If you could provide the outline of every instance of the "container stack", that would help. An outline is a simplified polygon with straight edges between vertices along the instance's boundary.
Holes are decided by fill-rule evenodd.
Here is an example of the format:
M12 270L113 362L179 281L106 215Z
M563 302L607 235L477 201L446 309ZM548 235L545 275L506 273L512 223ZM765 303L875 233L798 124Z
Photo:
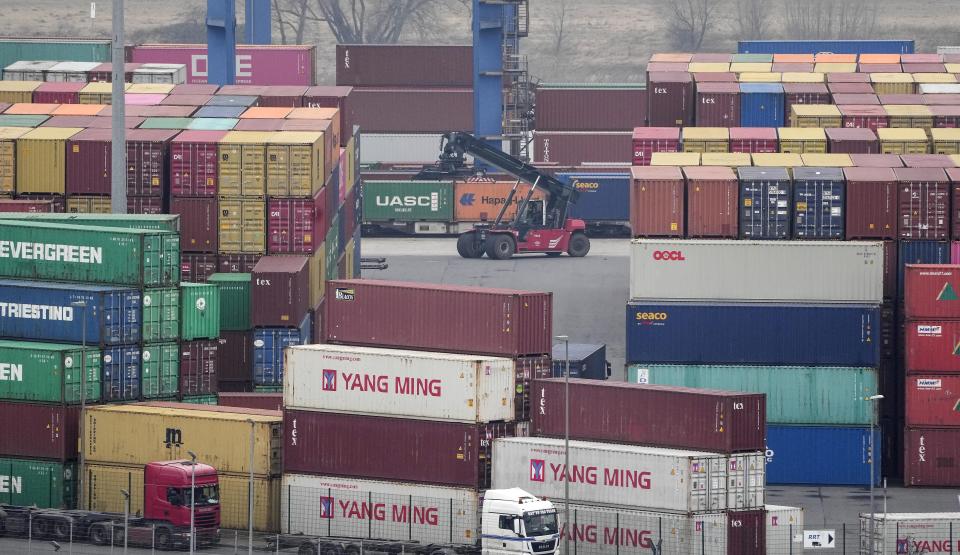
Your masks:
M313 314L311 310L310 295L311 272L319 270L319 261L311 271L312 257L291 255L262 257L253 269L251 283L251 316L253 353L251 381L255 392L280 392L283 386L284 352L288 347L313 343Z
M878 368L881 358L881 304L883 300L884 248L881 242L758 241L635 239L631 247L631 287L626 316L628 373L630 382L766 393L767 484L803 483L820 484L868 484L873 403L865 399L878 393ZM806 446L830 443L832 456L828 460ZM879 433L874 434L875 450L879 454ZM878 457L874 482L881 476Z

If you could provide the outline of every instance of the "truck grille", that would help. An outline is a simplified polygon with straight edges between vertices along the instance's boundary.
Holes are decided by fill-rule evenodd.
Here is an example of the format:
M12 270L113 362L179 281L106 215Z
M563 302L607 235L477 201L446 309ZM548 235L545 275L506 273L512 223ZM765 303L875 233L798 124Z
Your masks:
M532 551L536 553L541 552L548 552L553 550L555 546L555 540L550 540L543 542L532 542L531 547L532 547Z
M212 512L208 513L201 513L195 515L195 526L198 528L209 528L216 527L216 512Z

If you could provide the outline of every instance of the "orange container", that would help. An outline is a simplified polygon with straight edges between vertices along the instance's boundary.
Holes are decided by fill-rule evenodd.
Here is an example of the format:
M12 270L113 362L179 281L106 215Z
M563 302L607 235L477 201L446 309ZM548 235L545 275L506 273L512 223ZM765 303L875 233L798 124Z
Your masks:
M240 119L283 119L291 112L292 108L288 107L250 107L240 115Z
M455 184L455 219L459 222L475 222L483 220L495 221L515 182L459 182ZM510 219L515 215L518 206L522 201L529 190L529 185L522 184L517 187L517 192L511 204L505 212L504 219ZM543 194L539 190L534 194L533 199L543 199Z

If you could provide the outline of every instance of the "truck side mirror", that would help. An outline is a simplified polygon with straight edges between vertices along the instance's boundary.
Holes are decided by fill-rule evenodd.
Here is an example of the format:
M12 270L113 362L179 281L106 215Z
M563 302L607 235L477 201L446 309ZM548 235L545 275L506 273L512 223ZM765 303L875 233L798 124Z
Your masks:
M519 518L513 518L512 523L512 529L514 533L518 536L522 536L521 529L521 522Z

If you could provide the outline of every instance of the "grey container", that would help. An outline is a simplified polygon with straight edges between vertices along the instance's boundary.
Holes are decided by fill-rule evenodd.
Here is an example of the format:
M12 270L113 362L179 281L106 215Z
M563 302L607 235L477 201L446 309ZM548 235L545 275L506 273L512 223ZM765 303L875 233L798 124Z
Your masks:
M845 178L841 168L806 167L798 167L793 169L793 210L794 214L793 235L794 239L844 239L845 205Z
M740 186L739 225L740 239L787 239L790 234L791 212L791 180L786 168L758 167L740 167L738 171Z

